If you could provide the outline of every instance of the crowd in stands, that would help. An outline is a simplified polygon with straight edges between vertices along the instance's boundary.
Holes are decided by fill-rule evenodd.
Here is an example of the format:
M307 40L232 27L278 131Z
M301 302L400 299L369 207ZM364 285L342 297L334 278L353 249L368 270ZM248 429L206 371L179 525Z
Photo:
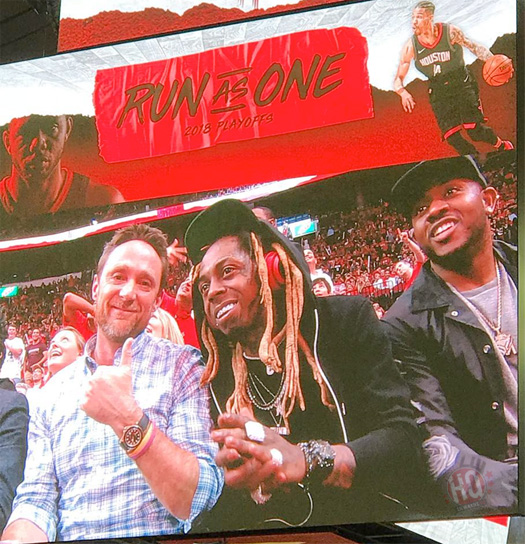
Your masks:
M315 258L312 268L312 277L317 285L314 293L319 296L360 294L371 298L380 317L406 288L412 273L417 273L424 259L419 256L410 237L409 222L384 200L348 211L341 211L316 215L314 210L307 210L318 222L318 231L300 240L306 252L310 249ZM37 286L23 286L15 298L0 299L0 311L6 322L17 327L17 335L27 345L34 330L39 329L43 342L48 343L63 325L63 299L67 292L75 293L89 301L93 271L58 278ZM503 168L488 173L491 183L498 188L501 197L492 218L495 237L513 243L517 243L517 187L515 171ZM190 263L181 261L169 269L167 294L174 298L178 288L190 273Z
M366 206L346 212L340 212L319 216L319 229L316 237L308 242L317 259L317 266L334 280L333 294L362 294L382 303L386 310L405 288L395 267L399 261L405 261L414 267L417 263L417 259L409 244L403 241L401 233L410 233L408 221L386 202L382 201L370 206ZM517 244L517 180L515 171L504 167L487 173L490 184L496 187L500 195L498 205L492 217L492 222L495 238Z
M38 328L48 343L49 341L62 325L62 301L66 292L75 292L89 299L92 275L89 271L77 276L72 274L38 286L32 286L22 287L16 297L0 299L0 309L7 323L12 323L17 327L18 335L27 343L33 329Z

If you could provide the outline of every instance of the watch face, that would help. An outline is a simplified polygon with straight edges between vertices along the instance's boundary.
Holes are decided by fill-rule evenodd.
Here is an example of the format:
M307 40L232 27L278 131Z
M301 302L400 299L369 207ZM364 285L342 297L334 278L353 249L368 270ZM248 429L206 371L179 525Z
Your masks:
M143 432L141 428L137 425L133 425L126 428L123 436L122 440L126 447L126 448L130 449L136 447L141 441L143 436Z

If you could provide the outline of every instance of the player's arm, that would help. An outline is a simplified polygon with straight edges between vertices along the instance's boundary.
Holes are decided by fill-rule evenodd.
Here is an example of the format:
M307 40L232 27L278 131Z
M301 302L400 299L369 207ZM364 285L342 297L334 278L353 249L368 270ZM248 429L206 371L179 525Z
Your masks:
M404 88L404 80L409 70L411 61L414 59L414 53L412 40L409 40L403 48L400 60L394 82L394 90L401 98L403 109L408 113L412 112L415 106L415 102L412 95Z
M86 206L89 207L100 206L125 202L124 198L118 189L110 185L97 184L90 182L87 189L86 196Z
M475 55L479 60L485 61L492 57L493 55L488 48L482 45L477 43L470 39L466 37L462 30L457 27L453 25L450 25L450 37L452 45L457 44L465 47Z
M81 296L71 292L67 292L64 296L63 301L63 318L68 322L74 321L75 316L75 312L78 310L85 314L89 314L94 315L94 308L93 304Z

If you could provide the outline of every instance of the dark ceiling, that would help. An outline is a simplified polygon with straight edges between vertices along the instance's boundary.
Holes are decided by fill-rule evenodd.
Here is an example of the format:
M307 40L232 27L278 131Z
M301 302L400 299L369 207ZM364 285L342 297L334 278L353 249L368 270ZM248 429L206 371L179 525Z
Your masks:
M57 48L58 21L60 0L0 0L0 64L56 54Z

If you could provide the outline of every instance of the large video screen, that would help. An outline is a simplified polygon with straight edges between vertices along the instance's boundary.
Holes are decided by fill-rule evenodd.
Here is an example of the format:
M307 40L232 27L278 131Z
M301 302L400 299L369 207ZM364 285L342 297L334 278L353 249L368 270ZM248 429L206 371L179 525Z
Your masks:
M290 0L286 1L274 0L217 0L210 2L200 2L196 0L99 0L88 3L80 3L73 0L61 0L60 5L60 26L58 50L63 51L73 50L191 29L239 21L252 18L302 10L337 2L337 0Z
M9 296L0 299L4 351L0 374L0 433L8 462L0 466L2 539L23 541L64 541L332 525L365 522L406 521L518 514L517 258L516 53L515 3L507 1L393 3L376 0L335 6L87 50L0 67L2 150L0 165L0 285Z

